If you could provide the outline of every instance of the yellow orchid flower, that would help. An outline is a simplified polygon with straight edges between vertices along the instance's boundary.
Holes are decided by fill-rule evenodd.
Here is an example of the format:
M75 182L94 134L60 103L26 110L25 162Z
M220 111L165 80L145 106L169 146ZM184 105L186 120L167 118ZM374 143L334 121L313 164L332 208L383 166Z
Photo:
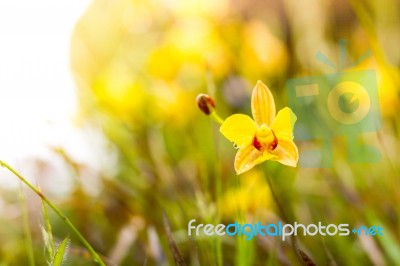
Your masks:
M235 114L227 118L222 124L219 131L229 140L233 142L237 145L238 149L235 159L235 170L238 175L267 160L273 160L289 166L296 167L298 160L298 150L293 140L293 127L297 118L290 108L286 107L281 109L276 116L275 104L272 94L266 85L259 80L252 92L251 107L254 120L248 116L243 114Z

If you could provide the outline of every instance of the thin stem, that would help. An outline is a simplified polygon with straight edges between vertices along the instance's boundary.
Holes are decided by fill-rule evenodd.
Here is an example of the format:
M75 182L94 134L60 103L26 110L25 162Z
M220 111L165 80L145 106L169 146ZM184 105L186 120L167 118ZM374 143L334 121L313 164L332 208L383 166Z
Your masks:
M42 199L41 201L43 214L44 214L45 223L46 227L46 231L48 235L48 242L46 246L49 258L53 258L54 256L55 251L53 235L51 226L47 210L47 207L44 201ZM47 246L48 245L50 246Z
M214 164L216 177L215 180L215 198L217 206L217 212L216 223L219 224L222 216L221 211L222 187L222 177L221 173L222 169L219 163ZM216 263L219 266L223 265L222 248L222 238L215 238L214 245L215 243ZM207 86L207 90L210 95L215 95L216 86L213 80L213 76L211 71L207 71L206 76ZM220 157L221 151L219 143L219 139L213 124L213 139L214 143L213 147L215 147L215 161L218 162L220 161ZM215 109L214 105L210 114L213 120L219 124L223 124L223 119L220 118Z
M284 209L280 203L274 189L271 181L268 175L266 175L267 182L274 200L282 217L285 222L286 223L290 223L290 221Z
M217 209L217 218L216 223L219 224L221 220L222 214L221 206L222 194L222 173L221 164L216 163L215 166L215 189ZM217 237L216 239L215 237L216 251L216 261L218 266L222 266L223 265L222 242L222 238ZM219 139L217 135L216 136L217 132L214 129L214 147L216 147L215 154L215 158L216 162L219 162L221 157L221 151L219 143ZM216 117L220 119L218 115L216 115L216 112L212 112L217 116Z
M269 175L265 174L269 188L270 190L276 205L277 205L279 212L285 223L289 223L292 221L290 220L289 220L288 216L285 211L280 202L278 199L271 181ZM293 251L300 260L304 263L304 262L299 252L296 235L293 235L291 240L291 244Z
M211 113L211 116L217 123L222 124L224 121L215 111Z
M26 199L24 195L22 184L20 186L20 199L21 207L23 215L23 219L25 235L26 235L25 244L27 250L29 265L31 266L35 266L35 260L33 248L33 245L29 223L29 217L28 210L26 206Z
M106 265L90 244L83 236L79 231L65 215L37 188L28 181L20 174L10 166L6 163L0 160L0 166L4 167L14 174L17 177L34 192L61 218L67 225L75 234L81 242L87 249L95 262L102 266L106 266Z

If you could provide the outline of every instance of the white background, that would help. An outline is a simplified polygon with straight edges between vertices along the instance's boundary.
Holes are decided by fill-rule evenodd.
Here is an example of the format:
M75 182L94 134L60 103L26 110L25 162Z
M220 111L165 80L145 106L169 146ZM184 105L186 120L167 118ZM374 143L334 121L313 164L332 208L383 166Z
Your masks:
M46 0L0 0L0 160L4 160L26 175L28 179L34 178L25 163L26 158L36 158L52 162L57 166L56 156L51 151L50 147L63 147L75 160L95 166L99 164L95 149L97 139L81 129L76 128L73 124L73 119L76 114L76 89L70 69L70 39L75 23L90 4L90 0L70 0L66 1ZM0 186L6 186L15 187L18 183L15 178L1 170L0 175ZM64 170L58 169L61 175Z

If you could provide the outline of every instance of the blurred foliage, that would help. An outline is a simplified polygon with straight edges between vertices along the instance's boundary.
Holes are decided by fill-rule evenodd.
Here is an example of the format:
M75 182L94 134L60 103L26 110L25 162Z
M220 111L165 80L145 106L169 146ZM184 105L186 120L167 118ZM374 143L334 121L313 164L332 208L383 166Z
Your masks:
M400 81L400 4L397 0L379 1L331 1L191 0L95 0L77 23L71 42L71 59L80 105L79 125L88 125L101 131L109 142L107 152L116 156L113 172L96 172L59 150L55 152L71 170L70 177L75 181L71 194L56 201L98 251L113 265L171 265L174 261L163 220L163 212L168 218L176 245L188 265L300 265L287 242L262 237L247 241L240 238L187 237L187 223L194 218L199 223L228 223L238 221L271 223L282 220L266 180L270 178L280 203L284 207L291 222L312 223L349 223L353 225L382 225L386 237L364 238L351 235L347 237L299 237L299 245L319 265L394 265L400 263L400 223L399 214L400 160L396 153L400 147L399 93ZM360 165L347 163L344 139L336 138L334 153L335 164L333 169L289 168L270 161L241 176L236 176L233 167L235 148L220 136L218 126L198 110L195 101L197 93L208 93L216 100L218 111L223 118L237 112L250 113L249 93L257 80L262 80L272 90L279 110L286 105L285 81L290 78L331 73L335 71L315 60L315 52L321 51L334 61L339 58L338 39L347 39L349 60L355 61L369 49L373 56L348 70L371 68L377 73L383 129L371 135L370 142L381 149L382 161L376 164ZM11 193L2 190L2 199L15 216L1 218L0 265L28 265L28 259L24 247L24 231L19 212L11 206L19 200ZM33 212L30 217L36 264L45 265L44 244L37 221L44 224L41 212ZM88 254L71 234L71 241L65 265L92 265ZM49 214L57 244L69 234L68 230L53 214ZM309 144L297 141L300 151ZM99 190L90 192L91 185ZM46 174L43 169L34 174Z

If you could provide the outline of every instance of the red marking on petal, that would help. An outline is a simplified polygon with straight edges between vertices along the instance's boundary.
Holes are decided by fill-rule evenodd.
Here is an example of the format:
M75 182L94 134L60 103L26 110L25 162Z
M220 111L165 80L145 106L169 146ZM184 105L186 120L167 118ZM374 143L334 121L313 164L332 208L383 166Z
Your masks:
M278 144L278 140L275 138L273 142L269 145L269 150L273 151L274 150L275 150Z
M262 147L262 145L257 139L255 135L252 142L252 144L257 150L261 151Z
M258 140L256 136L255 135L252 142L252 146L254 146L257 150L262 151L264 147L265 148L268 147L268 151L271 151L275 150L278 145L278 140L274 132L272 130L272 132L274 136L274 140L267 146L268 145L264 143L264 145Z
M275 150L278 145L278 140L274 132L272 130L272 132L274 136L274 141L269 145L268 149L271 151Z

